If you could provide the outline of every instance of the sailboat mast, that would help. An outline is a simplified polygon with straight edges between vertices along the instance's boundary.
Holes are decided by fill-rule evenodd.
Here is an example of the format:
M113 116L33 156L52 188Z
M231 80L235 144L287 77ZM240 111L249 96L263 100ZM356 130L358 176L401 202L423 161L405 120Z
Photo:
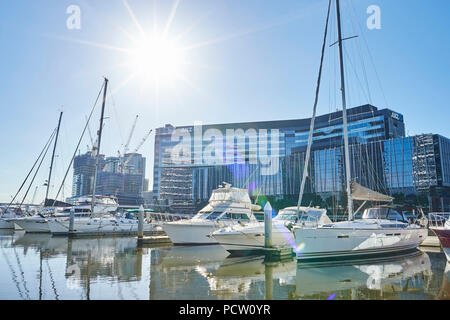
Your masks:
M340 64L341 86L342 103L343 113L343 124L344 146L345 157L346 175L346 185L348 208L348 219L349 221L353 219L353 202L351 192L351 173L350 168L349 145L348 139L347 116L346 104L345 83L345 75L343 55L342 34L341 22L340 5L340 1L336 0L337 27L338 31L339 57Z
M313 139L314 130L316 115L317 108L319 97L320 86L321 82L323 65L328 29L329 18L330 16L331 0L329 0L326 23L323 42L322 49L320 65L317 83L313 110L313 114L311 120L307 148L302 179L301 184L297 206L297 210L299 213L304 193L305 185L308 172L311 150Z
M108 83L108 79L106 78L105 78L104 90L103 95L102 107L100 121L100 125L98 133L98 137L97 150L95 167L93 181L91 209L91 215L95 214L94 213L95 199L96 184L98 167L99 165L100 149L102 132L104 117L104 113L106 100L106 96Z
M64 112L60 112L60 114L57 129L54 145L52 155L51 162L48 179L47 182L46 197L45 195L44 206L48 205L47 204L47 203L49 192L51 181L51 177L53 168L55 153L58 139L61 121L63 113Z

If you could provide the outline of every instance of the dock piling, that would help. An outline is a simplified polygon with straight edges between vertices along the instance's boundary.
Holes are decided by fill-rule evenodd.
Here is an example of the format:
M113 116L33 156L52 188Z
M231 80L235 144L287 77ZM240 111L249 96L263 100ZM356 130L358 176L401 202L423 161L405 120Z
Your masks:
M144 209L142 205L141 205L139 209L138 216L138 241L142 241L144 234Z
M265 248L272 248L272 214L273 210L271 206L270 202L267 202L264 208L265 218L264 217L265 231Z
M71 207L70 212L69 229L69 236L73 235L74 231L74 225L75 211L74 207Z

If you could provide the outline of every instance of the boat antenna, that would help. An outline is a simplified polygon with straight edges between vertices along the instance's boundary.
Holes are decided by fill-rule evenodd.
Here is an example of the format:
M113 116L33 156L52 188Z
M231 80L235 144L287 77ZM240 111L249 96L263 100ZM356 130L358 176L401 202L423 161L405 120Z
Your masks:
M98 133L97 150L95 167L93 181L92 193L91 210L91 215L92 217L94 213L95 199L96 183L97 177L97 173L99 164L100 150L102 132L104 117L104 113L106 101L106 96L108 84L108 79L104 77L104 88L102 105L100 121L99 129Z
M297 206L297 210L299 213L301 204L303 197L304 191L308 170L308 166L310 158L311 149L313 137L315 121L318 101L319 99L320 86L321 82L323 65L328 30L329 18L330 16L331 0L329 0L327 17L323 43L322 49L320 66L319 71L317 82L313 112L311 120L310 129L307 148L305 161L303 173Z
M52 155L50 168L49 172L49 176L47 182L47 187L46 194L44 202L44 207L46 203L47 205L49 191L50 187L51 178L54 161L55 153L58 139L60 128L61 121L63 113L61 110L60 114L57 128L56 133L54 145Z
M347 118L346 102L345 81L345 72L344 67L342 30L341 23L340 4L340 0L336 0L337 27L338 34L339 54L340 71L341 87L342 105L343 111L343 128L345 157L346 175L346 187L347 197L348 215L348 219L350 222L353 218L353 202L351 192L351 173L350 168L349 145L348 137Z

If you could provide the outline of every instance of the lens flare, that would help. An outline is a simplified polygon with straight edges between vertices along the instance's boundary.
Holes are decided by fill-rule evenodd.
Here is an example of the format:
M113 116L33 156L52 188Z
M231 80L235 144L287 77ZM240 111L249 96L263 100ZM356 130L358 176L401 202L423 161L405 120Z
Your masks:
M300 252L304 249L305 245L305 243L301 242L303 243L301 243L296 247L295 251L296 253Z

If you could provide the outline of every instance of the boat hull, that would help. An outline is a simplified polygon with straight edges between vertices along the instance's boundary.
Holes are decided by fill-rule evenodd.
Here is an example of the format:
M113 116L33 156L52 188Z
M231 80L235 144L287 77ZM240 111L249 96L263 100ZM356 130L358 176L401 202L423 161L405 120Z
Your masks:
M427 229L349 229L333 228L317 228L313 229L299 228L295 230L297 260L301 261L310 262L319 262L333 260L360 259L389 255L395 253L411 251L417 248L427 235Z
M74 224L74 229L71 234L76 235L91 235L95 236L100 235L137 235L138 229L138 224L136 220L128 221L124 221L112 219L99 219L75 219ZM48 221L48 226L51 233L56 236L63 236L69 234L69 229L70 219L60 219L56 218ZM144 233L158 230L157 229L157 225L144 223Z
M260 227L250 228L244 228L242 232L238 230L226 232L215 232L213 236L225 250L226 250L233 256L239 256L254 255L264 253L265 237L264 226ZM272 232L272 246L281 248L284 247L295 247L295 241L292 232L284 226L274 226Z
M0 229L5 230L14 230L15 228L15 223L6 219L0 219Z
M197 223L182 223L174 222L172 223L167 223L163 224L163 228L167 235L171 240L174 245L211 245L218 244L217 240L211 237L209 235L217 229L217 225L214 223Z
M50 230L48 224L47 219L41 218L43 219L29 219L25 218L23 219L18 219L14 222L21 228L24 229L26 233L50 233Z
M448 262L449 260L450 262L450 229L446 228L430 228L436 235L439 239L443 250L446 256Z

